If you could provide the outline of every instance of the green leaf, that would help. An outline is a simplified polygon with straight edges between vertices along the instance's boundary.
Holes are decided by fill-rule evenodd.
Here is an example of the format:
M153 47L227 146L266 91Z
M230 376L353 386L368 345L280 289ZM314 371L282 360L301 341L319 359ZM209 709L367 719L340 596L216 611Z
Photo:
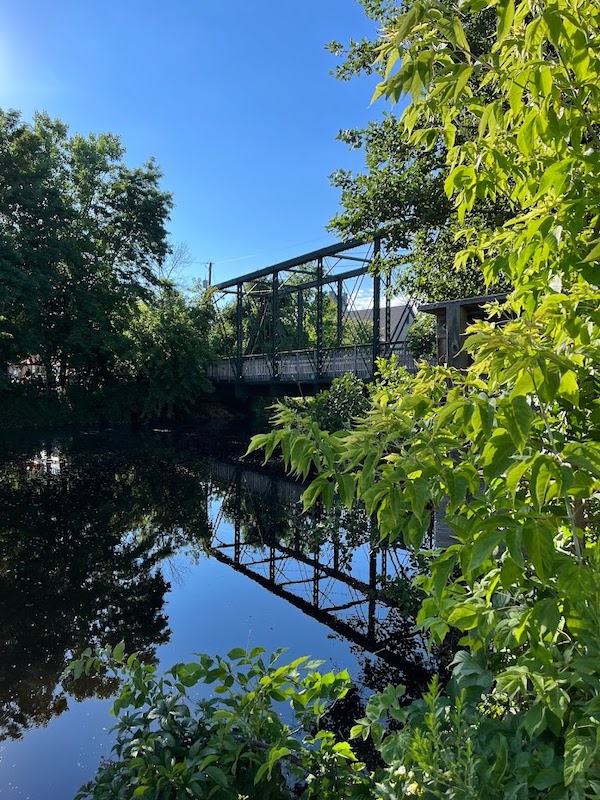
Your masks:
M351 727L349 738L353 739L361 737L365 728L365 726L361 724L357 724Z
M258 769L255 775L254 780L254 785L257 785L261 780L265 774L270 771L268 763L263 763Z
M534 471L532 476L534 485L534 491L536 502L536 506L540 511L545 504L546 496L552 478L553 472L549 464L545 461L539 460L534 467Z
M244 456L246 456L259 449L264 448L269 440L270 434L256 434L251 438L250 443Z
M455 81L454 88L454 98L457 99L462 93L473 73L473 66L462 64L458 66L455 72L454 81Z
M518 566L520 567L524 566L522 547L522 525L507 526L506 533L506 544L511 557Z
M530 737L532 739L540 735L547 728L546 719L546 707L540 702L536 702L524 716L522 724Z
M516 451L516 447L512 437L505 429L497 428L493 433L491 438L485 447L482 454L482 461L484 473L488 478L498 477L504 473L511 464Z
M542 581L546 582L549 578L552 571L555 554L555 547L553 537L551 533L540 525L533 523L524 527L523 534L523 543L528 557Z
M480 534L474 542L468 567L468 572L473 572L487 562L492 554L500 545L504 538L503 531L492 530Z
M452 626L456 627L461 630L471 630L477 626L479 619L479 613L476 607L470 604L467 603L460 605L451 612L448 618L448 623Z
M558 390L558 396L568 400L573 405L577 405L579 401L579 387L576 373L570 370L562 374Z
M527 115L523 123L520 127L517 137L517 144L522 153L526 156L530 156L534 151L536 139L536 130L539 119L539 115L537 109L532 109Z
M223 771L219 768L215 766L211 765L204 770L209 777L222 788L229 788L229 781L227 777Z
M586 262L595 262L600 261L600 241L589 251L584 260Z
M507 470L506 477L506 486L514 497L518 489L520 482L532 465L534 459L524 458L523 460L517 461Z
M568 786L580 776L589 766L597 751L597 745L594 737L587 735L581 735L577 733L577 729L572 729L567 733L564 757L564 782Z
M498 6L498 15L499 15L497 31L497 39L498 43L502 42L511 30L515 14L515 5L514 0L501 0Z
M573 164L573 159L567 158L558 161L552 164L547 168L542 177L536 199L543 197L551 188L557 196L562 190Z
M405 743L401 734L393 733L385 737L380 746L379 749L381 756L386 764L391 765L401 761L404 753Z
M336 477L340 499L345 507L350 510L352 508L355 492L355 480L353 475L346 473L339 473Z
M579 443L569 442L563 449L563 457L573 466L580 467L586 470L596 478L600 478L600 443L589 441L585 443Z
M559 770L555 767L550 767L537 772L531 784L535 789L542 790L548 789L562 782L563 776Z
M458 559L458 546L452 546L440 556L434 560L431 566L433 594L435 598L439 600L451 574L456 566Z
M283 746L284 747L273 748L269 751L267 760L270 769L282 758L290 754L291 750L287 747Z
M539 623L543 633L549 633L554 634L558 628L560 620L560 610L557 601L551 598L547 598L539 601L533 607L532 619L534 619Z
M527 441L529 434L535 415L531 407L524 396L516 396L511 399L509 404L504 407L505 425L517 449L522 452Z
M507 589L512 589L513 587L521 582L523 575L523 569L513 559L509 557L504 560L500 573L500 580L503 587Z
M122 663L125 651L125 645L124 641L120 641L115 647L113 651L113 659L118 663Z

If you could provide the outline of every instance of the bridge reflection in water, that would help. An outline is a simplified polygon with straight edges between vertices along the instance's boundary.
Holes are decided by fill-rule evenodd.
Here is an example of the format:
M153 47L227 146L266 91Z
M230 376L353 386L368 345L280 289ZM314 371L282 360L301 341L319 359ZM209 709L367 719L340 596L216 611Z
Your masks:
M377 545L377 536L364 511L337 511L332 514L321 509L302 514L300 500L303 487L292 481L241 465L213 462L210 467L209 513L212 523L210 555L293 605L366 651L377 655L392 666L407 668L407 659L415 667L426 662L425 643L418 634L413 634L414 616L398 608L394 588L398 582L411 588L415 566L410 554L399 547L386 548Z

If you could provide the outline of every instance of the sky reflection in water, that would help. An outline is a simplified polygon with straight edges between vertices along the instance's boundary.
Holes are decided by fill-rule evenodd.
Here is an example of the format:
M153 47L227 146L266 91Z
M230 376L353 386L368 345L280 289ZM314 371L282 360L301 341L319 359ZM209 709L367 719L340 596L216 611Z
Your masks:
M247 436L191 430L151 434L115 432L54 437L12 436L0 452L0 616L2 643L0 666L0 799L70 798L110 750L108 707L115 688L110 681L94 678L61 686L59 679L70 655L92 644L126 642L127 647L164 666L191 658L194 652L224 653L236 646L288 647L290 659L305 654L327 659L329 667L348 668L357 682L370 688L394 674L416 693L430 674L421 644L410 639L411 617L392 608L382 593L387 577L412 570L404 552L372 553L371 536L364 515L301 514L297 502L300 490L293 482L237 462ZM368 655L378 649L384 660Z

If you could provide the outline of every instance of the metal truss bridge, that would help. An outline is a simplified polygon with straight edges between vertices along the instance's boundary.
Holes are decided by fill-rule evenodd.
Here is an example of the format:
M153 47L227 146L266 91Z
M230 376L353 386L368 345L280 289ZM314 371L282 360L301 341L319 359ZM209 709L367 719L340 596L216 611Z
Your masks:
M320 249L216 285L213 300L215 304L220 360L209 367L208 375L215 384L254 385L322 385L349 371L366 380L373 378L376 358L396 354L400 364L412 371L416 365L406 346L406 332L414 320L415 308L410 299L397 306L392 304L389 280L376 269L381 254L382 240L376 237L372 243L355 240Z

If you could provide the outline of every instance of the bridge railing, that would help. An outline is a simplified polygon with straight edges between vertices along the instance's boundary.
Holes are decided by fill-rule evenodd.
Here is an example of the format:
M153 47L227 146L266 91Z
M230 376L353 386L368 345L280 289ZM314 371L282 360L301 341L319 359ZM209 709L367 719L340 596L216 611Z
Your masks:
M272 356L263 354L243 356L240 363L241 375L236 358L226 358L208 367L208 377L217 382L232 382L241 381L253 383L267 383L276 380L295 383L327 381L349 372L365 380L370 380L373 376L373 349L371 344L362 344L323 349L319 355L316 349L279 352L273 362ZM406 342L394 342L381 345L381 355L387 357L395 354L400 366L415 372L416 367L414 359L408 350Z

